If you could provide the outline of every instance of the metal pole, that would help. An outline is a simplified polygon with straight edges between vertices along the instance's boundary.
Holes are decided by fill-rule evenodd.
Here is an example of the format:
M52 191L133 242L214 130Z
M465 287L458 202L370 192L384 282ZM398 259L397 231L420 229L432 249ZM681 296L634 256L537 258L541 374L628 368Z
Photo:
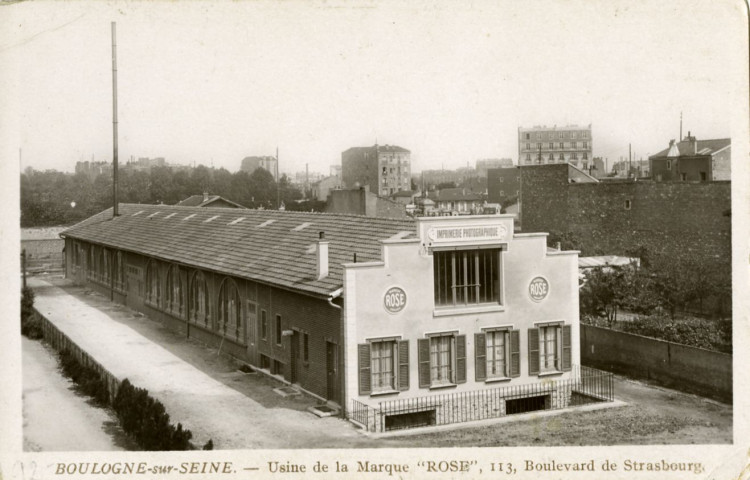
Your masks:
M632 157L631 148L631 144L629 144L629 154L628 169L628 173L627 178L630 178L632 165L631 167Z
M112 48L112 71L113 93L113 218L118 216L118 131L117 108L117 77L116 54L116 22L111 22Z

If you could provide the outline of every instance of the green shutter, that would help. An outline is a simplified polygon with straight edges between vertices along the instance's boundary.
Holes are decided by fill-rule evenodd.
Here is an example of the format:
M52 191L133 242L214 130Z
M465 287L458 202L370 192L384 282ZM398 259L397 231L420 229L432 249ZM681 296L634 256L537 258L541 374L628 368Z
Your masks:
M474 335L475 339L474 343L475 355L475 380L478 382L486 380L487 376L486 371L486 337L485 333L477 333Z
M530 328L528 331L528 371L529 375L534 375L538 374L540 369L539 354L539 332L537 328Z
M420 388L428 388L431 384L430 377L431 379L430 370L430 339L418 339L418 355L419 385Z
M568 371L572 370L572 364L571 341L571 325L563 325L562 330L562 371Z
M398 341L398 364L399 368L398 373L398 390L404 391L409 389L409 343L407 339L402 341Z
M372 392L371 381L371 361L370 344L358 344L359 370L359 395L368 395Z
M456 341L456 362L455 383L466 383L467 379L466 350L466 335L458 335L455 337Z
M520 377L520 330L510 330L510 377Z

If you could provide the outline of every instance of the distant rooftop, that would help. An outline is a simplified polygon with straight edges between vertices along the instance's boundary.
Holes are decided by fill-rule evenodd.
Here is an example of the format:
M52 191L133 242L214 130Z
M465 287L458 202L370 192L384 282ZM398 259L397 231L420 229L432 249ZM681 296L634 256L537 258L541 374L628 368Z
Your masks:
M688 136L681 141L670 145L669 147L649 157L650 158L658 157L691 156L696 155L691 144L690 139L696 138ZM719 139L697 140L697 155L711 155L732 145L730 137Z
M237 208L247 208L243 206L218 195L194 195L176 204L176 206L187 207L206 207L218 202L224 202Z

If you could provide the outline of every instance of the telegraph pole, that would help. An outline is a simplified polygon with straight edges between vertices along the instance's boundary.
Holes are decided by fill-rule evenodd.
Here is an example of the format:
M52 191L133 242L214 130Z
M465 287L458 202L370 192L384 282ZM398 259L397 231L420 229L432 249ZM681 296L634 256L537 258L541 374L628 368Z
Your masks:
M118 216L118 130L117 107L117 77L116 54L116 22L111 22L112 48L112 71L113 93L113 218Z

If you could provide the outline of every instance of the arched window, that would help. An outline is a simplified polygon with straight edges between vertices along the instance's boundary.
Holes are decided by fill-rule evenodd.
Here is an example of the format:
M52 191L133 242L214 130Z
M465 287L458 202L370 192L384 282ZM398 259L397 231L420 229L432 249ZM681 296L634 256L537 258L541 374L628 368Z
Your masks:
M177 265L172 265L169 269L166 280L165 297L166 302L164 306L165 309L178 316L184 316L185 300L185 290L181 273Z
M218 330L224 335L235 339L244 343L244 334L241 321L240 302L239 294L235 284L232 280L228 279L223 282L221 287L218 299Z
M105 283L109 283L110 279L110 253L106 248L101 248L99 255L98 268L98 279Z
M204 277L201 272L197 272L193 277L190 289L190 320L195 323L209 328L210 322L209 298L207 285Z
M160 304L161 294L161 287L158 264L154 261L148 263L146 274L146 302L157 306Z
M125 276L124 263L122 252L118 250L115 255L114 260L115 289L123 291L126 289L125 284Z

